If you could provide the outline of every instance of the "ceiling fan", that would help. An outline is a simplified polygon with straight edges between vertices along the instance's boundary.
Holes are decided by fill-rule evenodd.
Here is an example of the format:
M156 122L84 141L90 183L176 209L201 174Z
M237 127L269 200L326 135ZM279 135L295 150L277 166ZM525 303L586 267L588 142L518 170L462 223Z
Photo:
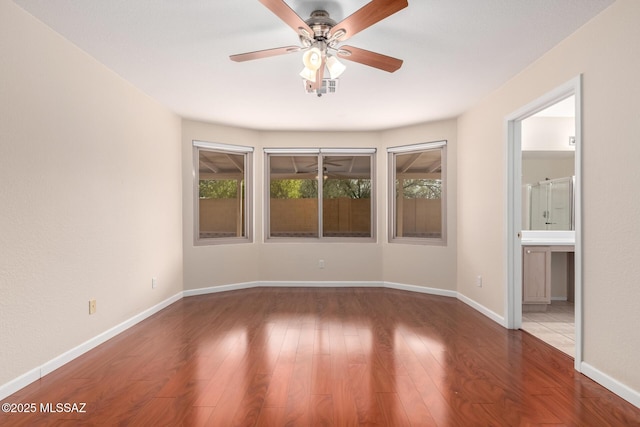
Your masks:
M353 157L347 157L343 158L333 158L329 161L325 160L323 160L322 164L324 165L337 166L344 166L343 162L351 161ZM316 167L316 169L318 165L318 161L315 161L305 166L308 167Z
M300 75L304 79L307 92L321 94L325 69L329 71L331 79L337 79L346 67L338 61L336 57L359 63L389 72L394 72L400 68L403 62L399 59L351 46L337 46L343 41L408 6L408 0L373 0L337 24L325 10L317 10L311 13L310 19L304 20L283 0L258 0L295 31L299 37L301 46L294 45L232 55L230 59L237 62L241 62L297 52L304 52L303 57L304 68Z

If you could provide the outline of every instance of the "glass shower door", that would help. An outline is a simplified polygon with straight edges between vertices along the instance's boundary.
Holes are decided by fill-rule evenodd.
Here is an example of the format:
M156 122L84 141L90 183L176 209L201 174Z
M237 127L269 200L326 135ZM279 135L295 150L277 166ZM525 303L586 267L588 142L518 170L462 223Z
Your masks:
M548 198L547 220L548 230L573 230L573 225L572 217L573 215L573 202L572 185L573 177L550 181L549 185Z
M539 184L531 186L530 198L531 196L530 212L531 230L546 230L546 211L547 199L546 188Z
M568 177L553 180L543 181L531 186L530 193L530 230L573 230L573 177Z

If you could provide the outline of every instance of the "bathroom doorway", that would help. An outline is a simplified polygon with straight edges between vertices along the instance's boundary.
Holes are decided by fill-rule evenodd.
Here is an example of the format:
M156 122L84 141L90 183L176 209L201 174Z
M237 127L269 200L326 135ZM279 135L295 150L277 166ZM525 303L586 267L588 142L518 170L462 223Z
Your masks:
M509 328L526 330L575 358L575 368L580 371L581 351L581 238L580 233L581 215L580 202L581 80L579 76L514 113L506 118L509 184L507 205L508 209L507 324Z
M575 155L575 96L572 95L521 121L522 182L522 230L533 231L571 231L575 229L574 219ZM543 280L549 280L547 297L532 303L523 295L521 329L535 336L572 357L575 353L574 251L570 241L559 245L545 245L523 246L523 287L532 286L526 282L531 280L528 275L541 273L546 275ZM543 259L536 250L543 248L546 252ZM538 266L538 261L545 264Z

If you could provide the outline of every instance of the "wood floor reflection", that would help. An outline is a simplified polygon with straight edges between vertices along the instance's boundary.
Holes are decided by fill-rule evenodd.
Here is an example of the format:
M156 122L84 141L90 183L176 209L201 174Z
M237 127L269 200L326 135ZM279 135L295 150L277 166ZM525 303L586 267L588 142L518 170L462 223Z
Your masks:
M0 413L0 426L16 425L245 426L369 425L502 426L530 425L615 426L640 425L640 410L573 370L573 359L526 333L507 330L455 299L384 289L345 288L327 289L262 288L185 298L3 401L11 403L86 403L86 413Z

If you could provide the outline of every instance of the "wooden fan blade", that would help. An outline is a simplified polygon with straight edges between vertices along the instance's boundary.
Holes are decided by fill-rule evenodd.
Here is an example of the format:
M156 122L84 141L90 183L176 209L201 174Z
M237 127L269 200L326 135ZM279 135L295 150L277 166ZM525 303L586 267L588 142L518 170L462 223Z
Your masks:
M296 33L301 34L307 38L313 38L314 32L302 18L282 0L259 0L260 2L293 29ZM304 32L308 32L305 36Z
M337 54L340 58L351 61L356 62L392 73L398 70L403 65L403 60L362 49L349 46L341 46ZM350 55L346 55L345 52L350 52Z
M369 27L408 6L408 0L373 0L334 26L331 30L329 38L341 30L346 33L342 36L337 39L343 41L353 36L359 32Z
M241 62L275 56L291 53L297 52L302 49L298 46L285 46L287 47L282 47L263 50L232 55L231 54L230 59L236 62Z

